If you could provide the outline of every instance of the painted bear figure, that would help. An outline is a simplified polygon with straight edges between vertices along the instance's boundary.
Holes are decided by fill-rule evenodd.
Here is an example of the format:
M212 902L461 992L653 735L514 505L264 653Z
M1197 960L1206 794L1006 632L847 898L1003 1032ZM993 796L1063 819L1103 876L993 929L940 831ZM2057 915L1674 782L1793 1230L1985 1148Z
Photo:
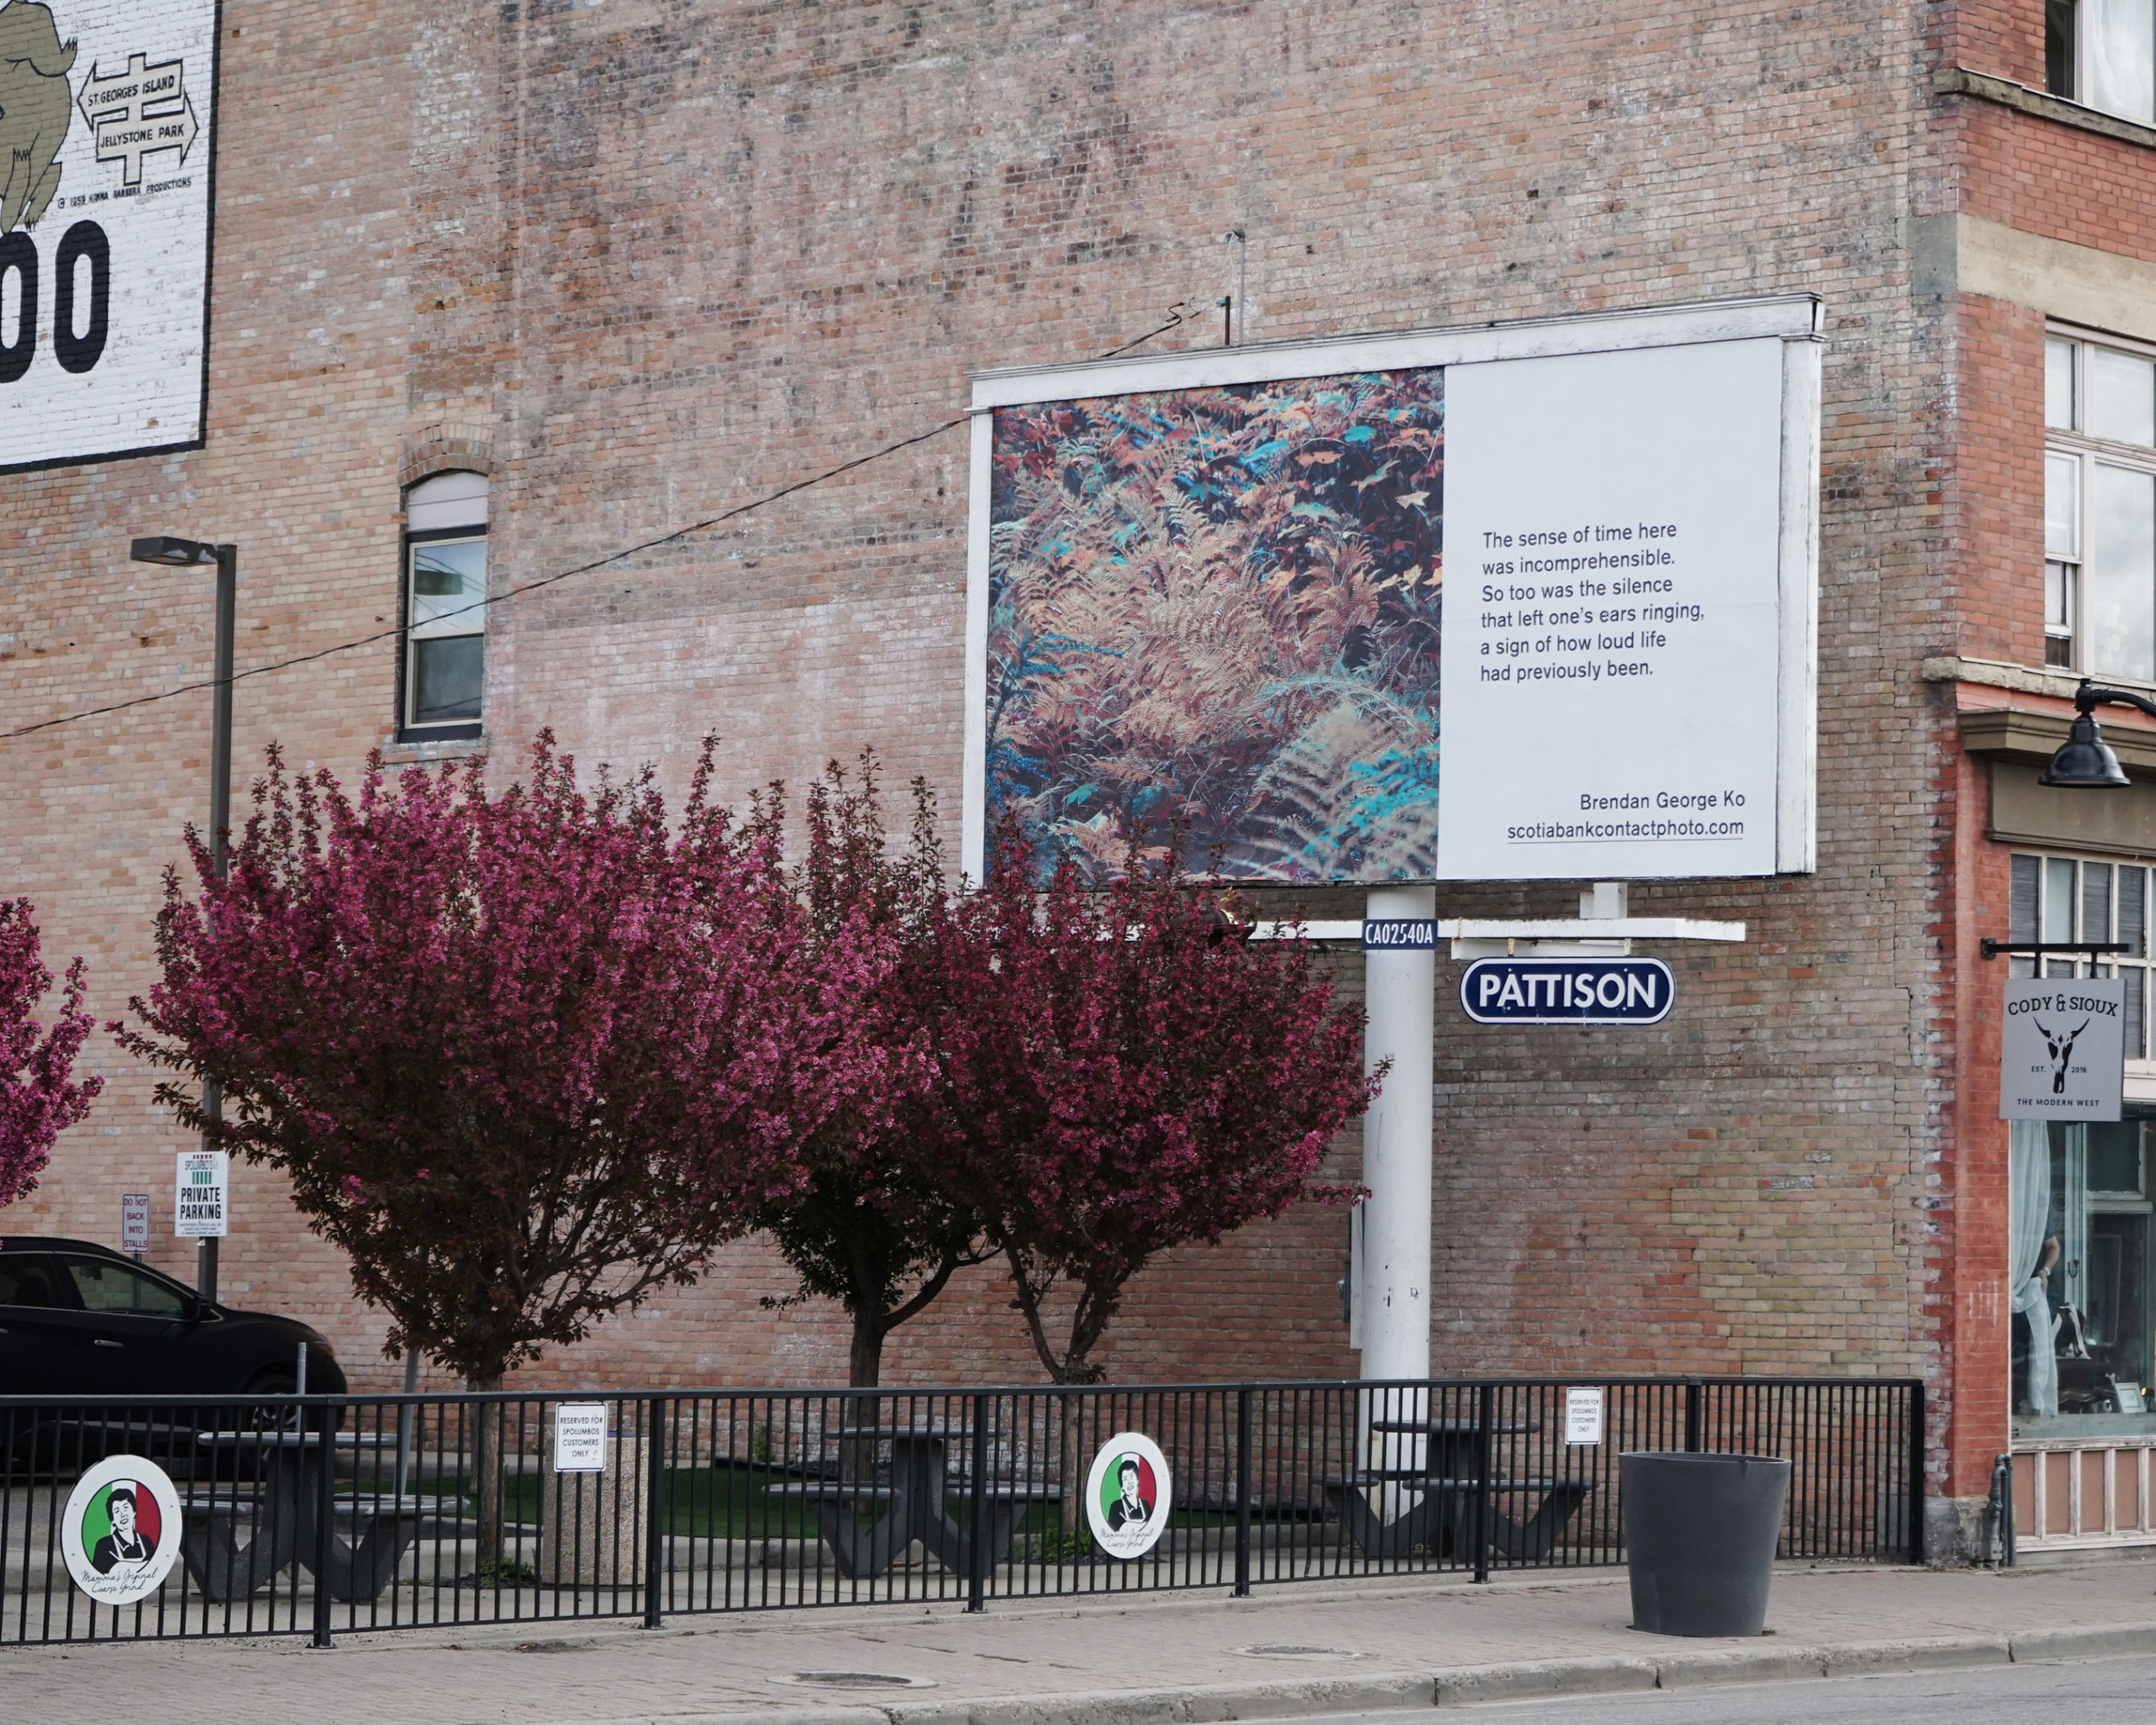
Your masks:
M72 99L67 75L76 61L76 43L61 43L51 9L36 0L10 0L0 8L0 233L37 222L58 189L62 170L56 158L72 119Z

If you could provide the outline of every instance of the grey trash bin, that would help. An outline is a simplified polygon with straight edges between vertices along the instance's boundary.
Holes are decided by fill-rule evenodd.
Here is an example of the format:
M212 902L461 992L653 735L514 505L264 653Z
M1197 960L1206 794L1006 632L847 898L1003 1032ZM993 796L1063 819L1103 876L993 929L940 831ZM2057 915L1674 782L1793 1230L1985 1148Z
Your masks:
M1632 1452L1620 1456L1622 1517L1636 1628L1656 1633L1696 1637L1753 1637L1762 1633L1790 1466L1788 1461L1769 1457L1686 1452Z

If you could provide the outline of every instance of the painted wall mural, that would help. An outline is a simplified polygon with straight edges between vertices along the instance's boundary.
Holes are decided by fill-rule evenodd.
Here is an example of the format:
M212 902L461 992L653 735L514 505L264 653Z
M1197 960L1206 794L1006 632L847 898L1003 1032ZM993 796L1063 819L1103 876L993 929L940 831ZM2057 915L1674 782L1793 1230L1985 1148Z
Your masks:
M1050 403L998 409L994 434L987 697L987 816L991 825L1012 812L1043 863L1067 847L1097 878L1120 869L1134 836L1155 855L1179 820L1187 866L1238 878L1320 883L1428 878L1435 869L1444 423L1443 371L1433 367Z
M204 435L217 0L8 0L0 6L0 471L197 446Z

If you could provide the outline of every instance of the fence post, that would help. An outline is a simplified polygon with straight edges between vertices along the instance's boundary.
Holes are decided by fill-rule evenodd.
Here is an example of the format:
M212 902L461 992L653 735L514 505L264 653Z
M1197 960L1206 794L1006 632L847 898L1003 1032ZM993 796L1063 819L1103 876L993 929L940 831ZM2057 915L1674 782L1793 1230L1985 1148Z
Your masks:
M1473 1520L1475 1581L1481 1583L1489 1580L1490 1489L1491 1463L1494 1445L1494 1384L1486 1381L1477 1388L1477 1431L1476 1446L1476 1493Z
M2003 1531L2002 1553L2004 1567L2014 1568L2017 1562L2017 1537L2013 1459L2011 1451L2001 1453L1995 1466L1994 1475L1998 1485L2000 1507L1999 1525ZM2036 1452L2036 1465L2041 1465L2042 1452Z
M1910 1506L1908 1562L1914 1564L1924 1562L1924 1490L1926 1474L1925 1395L1921 1379L1911 1384L1909 1430L1909 1487Z
M312 1645L319 1649L333 1647L330 1582L334 1531L336 1424L334 1410L326 1397L322 1402L318 1418L319 1480L315 1511L317 1527L313 1557L314 1583ZM305 1426L303 1415L298 1424L303 1439Z
M1698 1452L1703 1449L1703 1410L1704 1386L1698 1378L1687 1378L1684 1386L1684 1448L1689 1452Z
M1235 1595L1246 1598L1251 1593L1250 1560L1251 1498L1251 1386L1246 1383L1239 1387L1236 1448L1236 1514Z
M664 1453L662 1436L667 1404L664 1398L653 1397L648 1404L648 1431L645 1490L646 1546L644 1555L644 1627L655 1630L661 1626L660 1589L664 1569L665 1539L664 1499Z
M989 1554L988 1500L987 1496L989 1397L978 1391L972 1398L970 1506L968 1539L968 1598L965 1610L970 1613L984 1612L986 1573ZM1012 1514L1019 1513L1018 1503L1013 1502Z

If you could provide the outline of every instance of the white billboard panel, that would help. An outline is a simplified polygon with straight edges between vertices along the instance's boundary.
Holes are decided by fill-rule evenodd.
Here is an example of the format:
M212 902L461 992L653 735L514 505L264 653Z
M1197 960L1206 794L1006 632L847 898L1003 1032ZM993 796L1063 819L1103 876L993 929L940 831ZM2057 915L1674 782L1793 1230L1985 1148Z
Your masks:
M215 0L9 0L0 7L0 160L13 163L0 194L0 470L58 465L199 446L204 436L218 8Z
M1179 830L1187 865L1239 879L1289 884L1758 875L1813 867L1819 303L1802 295L984 374L975 381L969 533L963 861L978 879L992 830L1007 827L1038 866L1066 855L1097 879Z
M1443 651L1444 757L1439 799L1442 879L1601 879L1767 874L1776 871L1783 343L1766 339L1454 366L1447 369L1446 601Z

